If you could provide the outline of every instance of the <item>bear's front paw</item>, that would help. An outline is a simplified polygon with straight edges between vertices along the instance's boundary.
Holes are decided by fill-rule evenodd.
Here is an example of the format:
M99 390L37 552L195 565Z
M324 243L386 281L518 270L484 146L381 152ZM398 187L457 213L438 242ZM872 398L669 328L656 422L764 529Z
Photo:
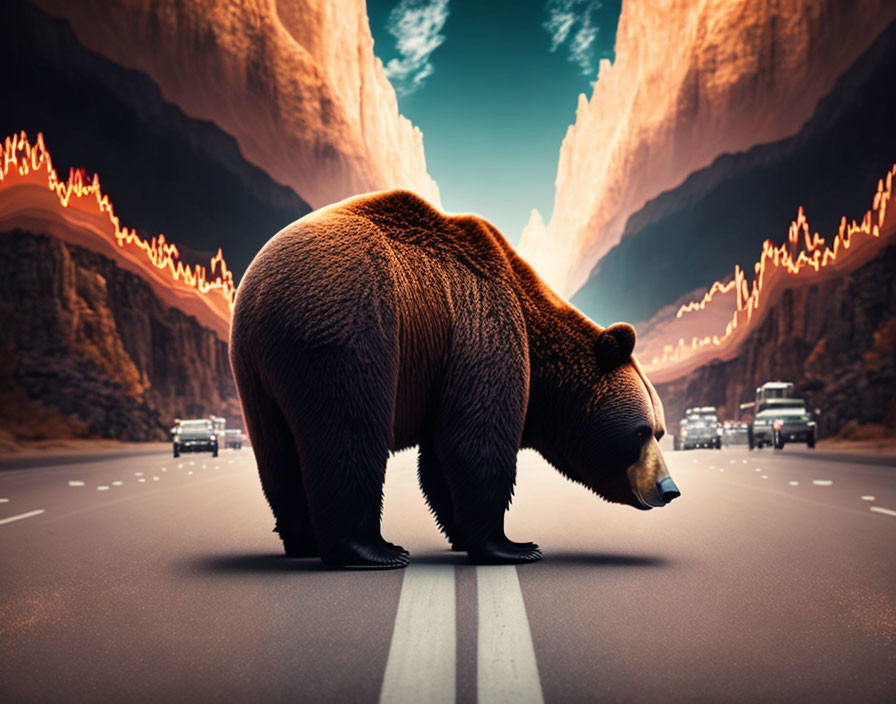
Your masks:
M516 564L534 562L542 559L542 554L537 545L531 542L518 543L505 539L488 541L468 550L468 556L472 564L483 565Z
M330 547L322 553L322 560L326 566L356 569L389 569L402 568L408 565L410 553L402 547L383 540L372 542L363 542L355 540L346 540Z

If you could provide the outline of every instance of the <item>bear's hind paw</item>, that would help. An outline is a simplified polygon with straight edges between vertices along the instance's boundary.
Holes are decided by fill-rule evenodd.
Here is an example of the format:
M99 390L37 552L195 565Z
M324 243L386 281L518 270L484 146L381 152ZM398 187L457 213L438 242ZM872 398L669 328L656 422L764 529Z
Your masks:
M505 539L501 541L488 542L472 550L468 550L468 556L471 563L481 565L522 564L541 560L543 556L537 545L531 542L519 543Z
M375 543L361 543L354 541L347 541L335 548L327 551L322 557L324 564L330 567L353 569L393 569L406 567L409 563L410 553L402 547L383 540Z

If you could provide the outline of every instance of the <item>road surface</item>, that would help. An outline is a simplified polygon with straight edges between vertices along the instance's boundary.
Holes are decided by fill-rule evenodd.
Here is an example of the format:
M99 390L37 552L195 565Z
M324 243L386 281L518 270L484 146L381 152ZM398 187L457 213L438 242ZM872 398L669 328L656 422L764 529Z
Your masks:
M526 567L473 567L445 548L416 487L414 453L403 453L390 460L383 535L413 552L407 571L327 571L315 561L283 558L249 450L173 458L160 454L99 458L0 471L0 700L78 702L542 702L891 702L896 693L896 466L852 461L789 447L781 451L733 449L667 453L667 461L683 496L667 507L647 513L606 503L556 474L534 453L521 453L517 497L506 521L511 539L538 541L546 559Z

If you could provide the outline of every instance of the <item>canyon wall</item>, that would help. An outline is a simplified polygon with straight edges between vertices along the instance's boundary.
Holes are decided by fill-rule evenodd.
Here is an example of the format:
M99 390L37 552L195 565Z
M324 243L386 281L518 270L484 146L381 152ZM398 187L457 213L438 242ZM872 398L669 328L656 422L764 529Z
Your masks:
M546 226L535 213L524 233L519 251L560 294L569 296L580 288L597 262L619 241L629 216L661 193L680 185L691 173L710 165L716 157L794 135L809 118L819 99L830 91L835 81L870 45L896 16L896 3L878 0L857 3L850 0L700 0L625 0L617 30L614 62L602 61L591 101L580 95L575 124L569 128L560 150L553 215Z
M896 435L896 310L896 244L881 250L874 259L847 276L786 291L743 344L737 357L727 361L713 361L674 381L656 385L663 401L670 432L676 433L686 407L716 405L723 419L737 419L739 404L754 400L755 388L770 380L794 381L796 395L807 400L809 409L821 411L817 418L820 437L839 434L858 438Z
M226 342L194 318L161 302L145 279L116 265L113 261L90 250L44 235L18 231L0 233L0 327L5 332L0 347L0 431L9 440L33 440L57 437L101 437L135 441L168 439L174 417L206 417L211 414L226 416L229 424L242 425L235 387L229 367Z
M309 212L312 208L288 187L275 183L264 170L246 161L233 137L211 122L192 118L164 98L159 88L145 73L124 68L80 44L67 20L51 17L25 0L5 0L2 17L9 30L0 45L4 100L0 116L0 139L25 131L32 141L42 131L61 178L65 179L72 167L101 175L103 191L108 194L123 222L148 238L163 232L190 264L204 264L221 247L237 279L270 235Z
M617 320L646 321L663 307L698 288L707 289L713 281L729 278L736 264L749 273L766 238L778 243L785 240L789 223L796 218L799 205L803 207L812 229L829 240L836 234L842 216L858 220L871 205L876 182L896 162L896 131L892 127L892 117L896 112L896 92L887 88L896 69L896 20L887 27L863 55L836 81L834 87L818 104L812 116L794 137L716 158L710 166L690 175L679 187L666 191L629 217L621 241L603 256L571 301L591 319L603 324ZM632 271L650 271L650 286ZM703 296L702 289L692 300Z
M199 0L116 0L112 2L69 2L65 0L36 0L35 4L52 15L68 19L81 43L124 67L144 72L158 85L166 100L179 106L190 118L210 121L235 139L243 156L278 183L288 186L314 208L360 193L394 187L407 187L439 205L438 187L426 172L422 133L399 113L395 93L374 53L364 0L236 0L226 3L210 3Z

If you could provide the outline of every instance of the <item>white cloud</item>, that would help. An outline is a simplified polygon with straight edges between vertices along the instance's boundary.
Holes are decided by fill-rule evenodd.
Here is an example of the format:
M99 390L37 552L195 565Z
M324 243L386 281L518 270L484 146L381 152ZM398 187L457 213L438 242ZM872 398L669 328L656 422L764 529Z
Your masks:
M593 62L594 58L593 44L600 29L592 23L592 13L601 7L599 0L548 0L547 5L548 19L542 24L551 36L551 53L565 44L569 51L569 60L579 66L583 75L593 76L594 72Z
M387 29L396 39L396 48L401 57L391 59L384 68L398 95L407 95L423 87L426 78L435 71L430 59L431 54L445 41L445 36L440 33L449 14L448 0L401 0L389 15Z

